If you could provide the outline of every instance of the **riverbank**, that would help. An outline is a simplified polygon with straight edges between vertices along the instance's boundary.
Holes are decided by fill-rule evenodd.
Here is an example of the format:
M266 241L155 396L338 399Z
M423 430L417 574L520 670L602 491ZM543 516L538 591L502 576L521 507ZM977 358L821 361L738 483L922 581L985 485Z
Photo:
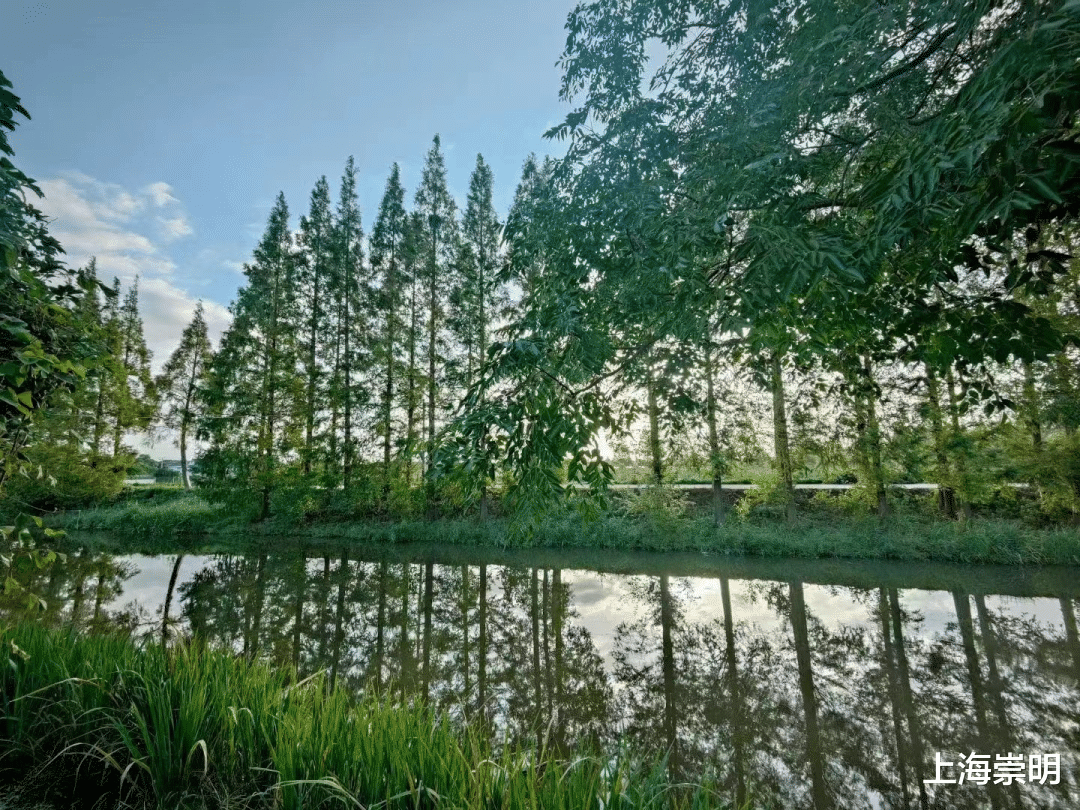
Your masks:
M588 518L572 509L551 512L527 530L508 517L496 517L482 523L474 517L446 517L430 521L411 519L392 521L316 517L301 523L279 520L251 523L190 493L158 503L136 502L55 515L48 521L53 527L79 531L103 530L147 538L174 534L211 537L276 536L370 543L419 543L506 548L571 548L698 552L744 556L957 562L1017 565L1080 565L1080 531L1074 527L1037 527L1015 518L975 518L962 522L946 521L910 510L882 521L872 516L851 514L817 504L802 511L794 523L767 511L742 515L732 511L724 525L715 528L708 517L662 509L600 512Z
M478 721L455 721L417 702L397 704L370 694L355 697L317 673L297 683L294 672L205 647L138 645L119 635L84 636L25 623L0 630L0 645L11 660L0 673L0 783L16 786L7 802L46 802L58 807L202 808L207 807L270 808L373 807L538 808L599 808L628 806L655 809L725 807L712 783L672 787L662 762L645 762L623 752L557 752L546 743L539 750L508 745L497 750Z

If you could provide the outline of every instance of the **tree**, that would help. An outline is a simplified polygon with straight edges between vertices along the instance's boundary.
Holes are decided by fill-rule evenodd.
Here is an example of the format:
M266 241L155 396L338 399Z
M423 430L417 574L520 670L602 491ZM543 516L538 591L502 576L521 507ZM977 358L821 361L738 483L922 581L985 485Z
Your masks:
M437 134L426 157L420 185L415 195L415 204L421 220L424 247L428 250L427 262L421 265L427 317L426 335L427 339L426 353L427 367L426 392L427 439L425 456L427 473L429 477L429 507L435 495L430 488L433 469L439 406L439 370L444 363L445 339L443 335L448 284L446 278L457 236L456 207L446 186L446 170L439 137Z
M254 251L253 262L243 265L248 284L240 289L231 309L234 322L224 334L212 366L207 393L207 409L200 426L199 437L212 441L204 459L208 474L214 480L240 489L255 486L261 494L260 518L268 518L280 466L293 450L302 446L304 380L298 370L299 337L302 323L297 300L297 255L288 226L288 209L283 193L279 193L262 239Z
M85 375L85 368L100 356L99 346L78 328L72 313L87 292L99 287L85 270L73 274L61 264L62 246L48 233L45 215L26 201L26 191L44 196L34 181L15 167L7 157L0 158L0 360L0 488L25 459L25 451L32 441L32 416L43 408L54 391L73 388ZM5 131L15 131L15 113L31 118L18 97L8 90L11 83L0 71L0 154L14 156Z
M573 457L580 467L590 451L591 392L602 381L620 376L657 341L699 339L718 312L721 332L741 328L787 304L807 305L821 289L845 301L872 288L898 253L922 257L893 280L912 313L959 266L983 266L1007 253L1007 244L1033 222L1073 217L1080 204L1080 153L1074 123L1080 71L1072 57L1080 22L1067 3L1018 4L947 2L903 8L813 0L797 10L752 2L603 0L577 6L568 19L561 98L579 104L548 136L570 138L570 147L555 172L562 205L540 227L564 232L549 241L542 307L533 308L530 342L507 342L496 353L506 374L523 380L528 362L551 377L549 402L538 412L538 391L521 389L515 400L492 405L487 421L539 420L514 463L521 479L536 459ZM1048 254L1046 274L1013 272L1004 284L1031 290L1063 274L1063 264ZM1010 353L1011 341L974 347L985 356ZM1022 355L1046 351L1044 343L1018 347ZM657 41L663 48L657 60L645 56Z
M324 370L328 354L327 315L334 300L327 295L328 276L330 272L332 223L328 184L325 176L320 176L311 195L308 217L301 217L298 241L303 247L304 261L297 265L298 300L302 306L303 340L300 359L306 382L304 409L305 433L302 454L302 468L305 475L310 475L316 454L316 433L321 421L322 404L325 400Z
M370 305L372 293L363 275L363 232L355 188L355 164L350 155L343 174L335 222L331 234L333 264L330 293L335 306L333 314L335 347L333 361L335 384L332 391L335 411L341 409L343 434L342 465L342 484L346 490L352 485L352 475L357 457L357 429L361 423L359 409L367 404L370 398L366 385L362 384L362 375L370 365Z
M184 329L180 339L180 344L167 361L156 383L162 406L161 420L164 426L179 432L179 446L181 457L181 474L184 487L190 489L191 485L188 467L187 440L195 425L201 406L199 391L206 383L207 369L213 361L213 354L207 331L203 305L199 300L192 320Z
M5 131L15 130L15 113L30 117L17 96L10 92L11 83L0 71L0 173L0 494L11 475L29 466L26 452L34 443L35 425L50 399L59 392L72 390L86 374L86 367L98 361L102 348L79 328L73 313L86 293L96 293L96 282L85 272L70 273L59 260L64 248L48 232L45 216L25 199L28 190L42 198L41 190L7 158L14 155ZM16 556L32 554L38 567L58 559L56 552L34 553L25 548L32 543L29 524L36 521L20 514L14 526L3 526L0 535L6 543L14 542L15 554L4 553L2 559L8 568L5 591L24 590L11 576ZM43 605L41 598L25 590L27 605Z
M475 168L470 178L470 187L462 223L462 237L458 263L456 298L457 308L456 329L459 339L466 346L466 372L464 376L464 389L471 388L481 366L486 360L494 314L506 299L500 288L497 272L501 228L493 204L493 173L478 153ZM491 468L480 470L480 510L482 519L487 517L487 479L494 473ZM478 402L482 405L486 393L482 386L477 392Z
M491 323L499 305L503 303L496 272L499 262L500 235L502 227L498 220L493 203L493 175L490 168L478 153L475 168L470 178L469 192L461 226L462 246L467 247L468 259L459 263L457 297L459 304L457 327L459 339L466 347L467 355L466 388L471 386L475 372L484 361L491 331Z
M122 437L131 429L144 430L149 427L157 408L157 395L150 367L151 354L146 345L141 318L138 309L138 281L137 277L125 296L117 318L117 340L115 356L118 372L116 377L112 403L113 437L112 455L116 459L120 454Z
M393 411L396 391L395 384L401 364L401 343L405 329L402 311L404 305L405 279L402 274L403 254L408 223L404 205L404 190L401 184L399 167L396 162L391 169L372 234L370 248L373 275L381 275L381 282L377 295L379 318L375 326L374 353L381 372L379 410L377 431L382 438L384 498L389 491L392 448L393 444Z

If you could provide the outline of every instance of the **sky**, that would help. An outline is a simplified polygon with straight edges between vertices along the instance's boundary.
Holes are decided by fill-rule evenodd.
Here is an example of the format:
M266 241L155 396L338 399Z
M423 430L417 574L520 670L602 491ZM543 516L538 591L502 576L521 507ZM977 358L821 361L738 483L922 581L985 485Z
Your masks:
M566 145L541 137L572 108L558 98L561 72L556 65L565 42L564 22L575 0L460 0L456 3L283 0L3 0L0 4L0 31L4 32L3 70L30 116L10 136L16 166L37 180L46 197L34 203L52 219L50 230L66 249L68 266L83 266L93 254L104 282L118 276L125 291L138 275L140 307L156 373L175 347L200 298L215 342L229 321L227 308L244 280L241 270L264 231L274 198L283 190L295 229L319 175L327 175L334 203L347 156L354 155L365 234L370 232L392 163L399 163L410 206L433 135L441 135L451 192L462 207L478 152L495 172L495 208L504 219L528 153L562 155Z

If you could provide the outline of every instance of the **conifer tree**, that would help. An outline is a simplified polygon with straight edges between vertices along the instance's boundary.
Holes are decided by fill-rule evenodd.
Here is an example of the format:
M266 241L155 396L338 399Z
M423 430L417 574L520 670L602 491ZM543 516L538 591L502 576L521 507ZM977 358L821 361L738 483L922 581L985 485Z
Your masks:
M427 155L420 185L416 192L415 203L423 230L422 246L428 250L427 261L421 264L427 322L425 331L426 389L426 404L427 428L425 461L428 474L432 473L439 404L439 370L445 362L443 333L446 300L448 293L447 278L452 261L457 231L454 202L447 189L445 163L438 134ZM429 502L434 493L429 488Z
M406 486L411 484L412 459L419 442L418 422L422 422L421 398L423 391L423 375L420 368L420 343L422 336L423 307L421 274L426 255L423 249L424 226L420 212L414 210L408 217L403 250L404 275L408 288L408 320L406 328L405 347L406 358L405 385L406 435L405 439L406 475Z
M258 487L261 494L260 518L269 517L271 496L280 464L292 449L302 447L304 380L298 368L302 320L298 305L297 282L298 257L288 226L288 210L283 193L279 193L263 236L250 263L243 265L248 284L240 289L232 307L233 323L223 336L213 364L207 394L209 408L199 432L213 442L206 459L212 476L224 483Z
M458 296L460 303L459 321L468 351L466 386L472 386L474 370L482 363L486 353L492 313L499 302L496 270L498 265L501 227L493 206L493 173L478 153L475 168L471 176L466 207L462 222L462 242L468 249L463 251L463 261L459 262Z
M305 379L304 422L305 426L304 443L301 455L303 472L310 475L315 455L321 408L320 403L324 401L324 359L328 353L328 345L333 342L328 332L329 313L334 304L328 295L333 226L330 209L329 187L325 176L321 176L311 194L309 215L301 218L298 240L304 251L303 260L297 267L298 296L302 306L303 334L300 361L302 365Z
M213 356L204 315L203 303L199 300L192 321L184 329L178 346L164 366L163 372L156 381L162 407L161 420L165 426L179 432L179 446L181 457L181 472L183 484L186 489L191 489L188 465L187 440L194 426L200 403L198 395L200 387L204 385L207 370Z
M98 453L97 444L90 439L97 436L98 442L104 433L104 416L103 387L107 385L107 378L111 371L111 366L103 356L99 363L88 369L86 377L72 392L72 419L78 423L79 429L73 430L71 438L75 440L86 439L91 446L92 455ZM105 348L103 311L99 291L96 257L91 257L89 263L82 271L88 281L86 292L79 300L74 311L74 322L87 338ZM88 416L92 418L88 423Z
M548 156L542 165L538 165L535 154L530 154L526 159L504 230L506 249L502 276L513 280L522 287L522 308L533 295L536 280L544 267L545 241L553 235L544 226L544 220L552 214L557 201L552 187L553 160Z
M378 296L378 318L374 348L380 375L379 409L377 431L382 440L384 494L389 490L393 438L393 406L395 395L396 372L400 364L401 342L406 329L402 317L404 290L406 280L403 276L403 259L408 221L404 206L404 189L401 184L399 166L395 163L388 178L371 239L371 256L372 274L381 280Z
M133 429L145 430L152 420L156 410L156 393L150 367L151 354L146 345L141 318L138 309L138 278L125 296L117 318L118 334L116 357L119 367L113 401L113 457L120 455L122 438L127 431Z
M369 319L365 303L371 298L363 281L363 232L356 192L354 159L350 155L343 173L335 221L331 233L332 257L331 289L334 352L328 363L333 369L331 399L335 413L340 412L342 424L341 481L346 491L351 487L357 456L357 429L362 422L361 411L368 398L363 377L366 347L369 342ZM336 417L334 439L336 444Z
M93 410L94 414L93 427L91 435L91 448L94 454L102 454L102 444L108 429L108 421L112 412L120 373L117 364L117 358L120 352L120 327L119 296L120 284L119 279L114 277L110 295L106 297L105 305L100 315L99 332L102 348L106 359L101 368L96 385L96 395Z

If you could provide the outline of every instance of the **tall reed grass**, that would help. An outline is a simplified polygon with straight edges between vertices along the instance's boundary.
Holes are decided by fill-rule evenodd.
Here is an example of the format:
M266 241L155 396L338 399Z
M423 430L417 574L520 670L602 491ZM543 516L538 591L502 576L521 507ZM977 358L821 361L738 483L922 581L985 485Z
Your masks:
M155 501L134 501L82 510L67 512L60 516L57 524L71 530L106 530L138 535L171 534L204 534L230 520L229 512L219 504L212 504L195 494L186 493L181 496L166 498Z
M24 776L24 785L39 798L85 806L282 808L415 808L609 810L616 807L670 810L727 807L714 783L672 785L661 762L645 763L624 750L560 759L552 752L496 746L476 727L453 722L420 703L396 705L371 695L356 697L340 689L329 690L320 674L296 684L291 673L193 643L166 650L154 645L140 647L117 635L83 636L24 623L0 631L0 646L12 658L0 677L0 784Z

